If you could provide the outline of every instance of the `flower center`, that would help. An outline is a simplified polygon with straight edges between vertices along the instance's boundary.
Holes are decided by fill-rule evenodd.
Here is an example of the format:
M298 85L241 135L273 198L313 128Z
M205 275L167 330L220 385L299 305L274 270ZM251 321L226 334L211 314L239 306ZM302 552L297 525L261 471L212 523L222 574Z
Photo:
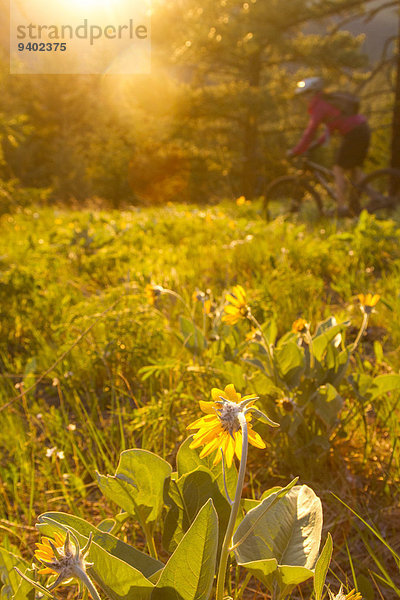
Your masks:
M240 423L238 417L238 415L241 410L240 406L232 402L225 400L224 401L221 408L217 410L219 419L220 419L222 428L226 431L231 435L240 429Z

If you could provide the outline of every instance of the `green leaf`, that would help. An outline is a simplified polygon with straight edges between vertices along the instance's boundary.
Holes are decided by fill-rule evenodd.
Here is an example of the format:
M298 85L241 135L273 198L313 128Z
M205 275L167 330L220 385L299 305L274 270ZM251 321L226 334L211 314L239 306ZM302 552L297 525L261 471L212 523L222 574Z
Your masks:
M320 386L316 392L315 396L313 398L313 402L316 414L321 418L328 427L332 427L338 422L338 415L343 405L343 400L334 386L330 384L325 384L327 385Z
M328 345L329 344L334 341L335 337L339 334L344 331L349 324L349 322L345 322L325 330L317 336L313 338L312 345L312 351L317 361L321 361L326 350Z
M271 575L277 570L278 564L276 559L272 558L270 559L261 560L255 561L251 561L244 563L238 563L243 566L249 571L267 587L269 587L271 582Z
M322 508L320 500L307 485L293 487L277 501L277 495L282 494L283 490L271 494L255 508L249 511L240 524L233 538L233 543L239 545L234 549L239 564L246 567L255 561L269 561L274 558L277 562L277 571L269 575L264 576L263 582L271 589L274 582L278 584L283 594L292 586L301 583L313 575L312 570L315 564L319 549L322 525Z
M266 415L261 411L255 408L251 408L251 413L254 417L257 420L264 424L266 424L272 427L280 427L279 423L277 423L273 421Z
M183 345L196 354L200 354L207 346L207 342L203 334L199 328L190 320L180 315L179 322L181 331L183 338Z
M95 563L88 573L112 600L149 600L153 585L147 577L163 568L163 563L152 558L119 540L110 534L101 532L82 519L63 513L44 513L39 518L37 527L42 534L52 536L55 531L65 532L66 527L75 534L81 546L86 544L90 532L93 532L93 540L87 561Z
M0 547L0 591L1 598L9 600L13 599L18 600L34 600L34 591L32 587L29 583L22 579L20 575L15 571L14 567L18 567L21 572L25 573L29 566L27 562L5 549Z
M105 496L131 515L135 515L142 524L156 522L160 516L164 503L164 490L172 471L171 466L164 460L151 452L140 449L132 449L121 452L120 461L115 476L105 476L97 474L98 485Z
M315 568L314 584L314 588L315 600L321 600L323 593L326 577L330 563L333 549L333 544L331 535L328 531L328 536L322 551L317 561Z
M183 474L188 473L200 467L207 467L215 479L222 494L225 495L224 482L222 466L222 461L216 465L212 464L216 455L212 454L200 459L200 453L198 449L191 449L190 445L193 440L193 436L189 436L181 445L176 456L178 476L181 477ZM225 471L226 483L229 495L232 499L235 494L237 482L237 470L233 461L231 467L225 466Z
M299 383L301 374L304 372L305 362L304 354L300 347L294 341L290 341L285 344L277 348L274 355L274 359L276 363L280 377L290 386L295 386Z
M382 344L377 340L375 340L373 344L374 351L375 357L377 362L380 363L384 360L384 356Z
M244 362L249 364L255 367L261 371L267 376L268 376L268 372L265 367L264 365L259 359L255 358L242 358L241 360Z
M218 515L220 536L218 540L219 548L222 544L223 537L230 516L230 505L220 489L217 482L210 471L204 465L195 470L184 474L179 478L171 482L169 493L171 506L164 522L163 546L170 551L174 550L193 523L199 511L209 499L212 499Z
M116 523L115 519L104 519L97 527L100 531L108 533L112 533L112 532L116 525Z
M166 565L156 586L151 596L151 600L209 600L214 578L217 552L218 526L218 518L212 502L208 500L199 513Z
M381 375L374 378L373 383L371 388L368 392L372 400L391 391L400 390L400 374L387 374L385 375Z

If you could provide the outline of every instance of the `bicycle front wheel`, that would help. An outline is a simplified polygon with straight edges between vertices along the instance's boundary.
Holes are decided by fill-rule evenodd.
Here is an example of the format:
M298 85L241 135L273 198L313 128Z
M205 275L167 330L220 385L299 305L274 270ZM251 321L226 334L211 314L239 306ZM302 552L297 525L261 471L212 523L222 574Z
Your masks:
M400 169L385 168L375 171L365 177L361 182L359 186L358 207L357 205L358 212L364 209L371 213L380 214L384 215L388 212L393 210L400 206Z
M321 198L314 188L307 182L296 176L283 176L272 181L266 188L264 196L263 212L266 219L270 220L279 216L291 213L296 213L305 217L320 216L323 210Z

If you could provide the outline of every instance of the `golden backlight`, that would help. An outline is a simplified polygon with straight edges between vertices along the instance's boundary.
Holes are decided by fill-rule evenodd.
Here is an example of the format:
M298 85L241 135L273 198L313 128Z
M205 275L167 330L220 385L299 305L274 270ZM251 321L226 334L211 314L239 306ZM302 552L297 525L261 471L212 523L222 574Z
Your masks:
M144 73L150 70L150 13L148 0L11 0L11 38L10 42L11 72L20 73Z

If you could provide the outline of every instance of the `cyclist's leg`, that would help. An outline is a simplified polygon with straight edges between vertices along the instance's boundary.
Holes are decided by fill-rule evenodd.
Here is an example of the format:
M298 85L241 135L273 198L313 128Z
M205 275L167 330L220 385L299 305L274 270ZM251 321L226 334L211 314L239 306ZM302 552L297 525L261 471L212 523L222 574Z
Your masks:
M345 170L349 170L351 174L351 181L356 184L360 182L363 176L362 167L368 151L370 136L370 130L367 123L362 123L353 129L344 136L336 158L336 168L334 168L336 182L338 201L338 211L344 210L348 202L351 207L354 203L353 194L354 190L350 188L350 198L346 197L347 188L342 187L346 184ZM341 180L342 176L344 180L344 184Z
M346 206L346 200L347 184L345 172L344 168L337 164L333 165L333 171L335 179L336 196L337 202L338 210L341 210L341 208Z

